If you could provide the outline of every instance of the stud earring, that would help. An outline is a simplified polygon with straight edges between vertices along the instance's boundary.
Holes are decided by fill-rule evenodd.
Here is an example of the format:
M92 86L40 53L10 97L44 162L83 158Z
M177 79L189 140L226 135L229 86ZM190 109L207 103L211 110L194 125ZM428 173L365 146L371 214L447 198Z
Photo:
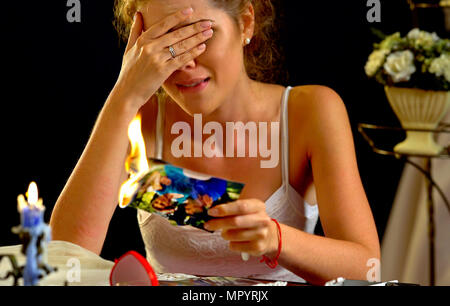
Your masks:
M251 43L251 39L250 38L246 38L245 40L245 44L248 45Z

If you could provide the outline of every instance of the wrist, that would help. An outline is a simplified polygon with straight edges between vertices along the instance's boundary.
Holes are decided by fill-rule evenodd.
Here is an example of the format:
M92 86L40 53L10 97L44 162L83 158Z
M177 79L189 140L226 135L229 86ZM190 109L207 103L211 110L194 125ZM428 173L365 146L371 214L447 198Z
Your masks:
M114 101L114 103L121 104L122 108L126 111L136 114L142 106L146 103L148 99L146 99L141 96L134 90L130 90L130 86L125 83L125 81L119 79L114 86L108 98L108 100Z
M131 121L135 117L139 110L139 107L136 106L137 104L133 98L122 95L117 90L113 89L110 94L105 104L105 107L110 110L116 114L120 117L124 117L125 120Z
M268 249L264 255L268 257L269 258L273 259L278 255L279 237L278 228L275 222L276 221L271 220L269 232L270 232L269 239L269 244Z
M270 251L266 252L266 254L262 256L260 262L265 262L269 267L273 269L277 267L279 258L281 254L282 242L282 237L281 228L277 220L272 218L272 222L275 227L275 230L271 230L272 234L276 233L276 238L271 239L272 241L269 248ZM270 236L274 237L274 234Z

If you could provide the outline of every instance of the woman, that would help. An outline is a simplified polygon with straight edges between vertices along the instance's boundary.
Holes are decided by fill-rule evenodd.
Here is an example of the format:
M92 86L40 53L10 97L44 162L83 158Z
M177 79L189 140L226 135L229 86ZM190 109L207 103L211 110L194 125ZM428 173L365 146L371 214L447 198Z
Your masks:
M128 151L127 127L138 111L142 114L143 130L148 156L160 158L181 167L241 182L246 184L239 201L224 204L208 212L216 218L205 225L213 234L189 227L176 227L157 216L139 212L139 221L149 261L158 271L208 275L239 276L294 281L304 281L320 284L340 276L350 279L366 279L369 270L368 261L379 258L379 241L371 212L358 172L350 125L344 104L338 95L330 89L322 86L300 86L292 88L258 81L264 70L255 54L266 50L271 43L264 35L268 22L260 17L274 9L269 1L227 0L122 0L117 3L119 19L130 28L121 73L100 114L85 150L55 206L51 220L54 239L70 241L100 254L110 220L116 207L119 187L127 176L123 167ZM169 128L176 122L187 122L194 131L194 114L201 114L203 123L217 122L224 126L228 122L281 123L279 132L268 132L268 138L280 136L280 161L273 167L261 167L261 157L174 157L171 145L176 137ZM325 237L313 236L319 210ZM310 193L314 194L314 187L318 205L311 205L314 200L304 200ZM250 260L242 262L240 252L252 255ZM157 95L160 86L165 90L166 96ZM260 262L262 254L269 265ZM260 48L252 49L257 42Z

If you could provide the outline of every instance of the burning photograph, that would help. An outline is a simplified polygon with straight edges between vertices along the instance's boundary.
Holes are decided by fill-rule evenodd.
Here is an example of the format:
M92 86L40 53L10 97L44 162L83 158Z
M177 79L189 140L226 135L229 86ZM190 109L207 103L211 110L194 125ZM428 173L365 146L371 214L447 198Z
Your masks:
M204 223L212 218L208 215L208 210L216 205L231 202L238 199L243 188L244 184L214 177L210 177L181 168L172 165L156 159L149 159L150 170L139 181L140 186L137 190L128 206L131 207L144 210L151 213L155 213L166 218L174 225L190 225L202 229Z

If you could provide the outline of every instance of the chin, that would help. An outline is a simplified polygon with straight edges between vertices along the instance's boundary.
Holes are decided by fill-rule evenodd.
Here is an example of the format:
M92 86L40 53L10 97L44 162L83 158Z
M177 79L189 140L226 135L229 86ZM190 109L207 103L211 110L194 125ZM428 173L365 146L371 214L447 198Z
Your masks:
M200 114L204 116L207 116L213 113L219 106L211 103L213 101L205 101L193 100L193 99L189 101L175 101L185 112L191 116L193 116L196 114Z
M200 94L196 94L184 93L175 86L168 86L164 89L169 95L172 99L175 102L188 114L192 116L196 114L202 114L203 116L207 116L211 114L219 108L219 103L214 99L208 93L208 91L205 91Z

